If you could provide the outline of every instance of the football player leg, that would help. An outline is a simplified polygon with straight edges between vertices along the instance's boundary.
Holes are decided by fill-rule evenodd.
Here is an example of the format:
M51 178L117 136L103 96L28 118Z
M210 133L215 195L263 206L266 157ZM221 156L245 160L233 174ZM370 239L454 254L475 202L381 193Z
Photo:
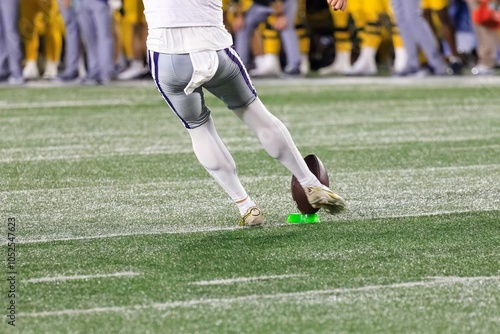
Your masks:
M376 55L382 40L380 23L379 19L379 15L382 11L382 0L372 0L368 1L362 0L354 0L353 2L355 5L352 11L353 18L357 28L358 28L361 47L359 56L347 73L349 75L375 75L378 71L376 61Z
M168 55L149 51L151 72L158 89L171 109L179 118L190 134L194 152L200 163L226 192L237 206L242 217L241 225L261 225L263 221L262 213L242 185L237 174L234 160L216 131L209 108L205 104L202 88L198 87L191 94L186 95L184 89L190 83L193 66L189 55ZM309 169L298 151L285 126L265 108L258 98L248 75L235 51L230 48L217 52L218 66L215 75L202 86L222 100L243 122L249 126L269 154L278 160L293 173L304 187L323 187L319 181Z
M44 33L46 50L45 49L46 60L43 78L48 79L52 79L57 78L59 61L61 57L63 36L63 20L58 5L57 0L51 0L49 3L48 1L44 10L46 17L46 28Z
M38 0L20 0L20 14L19 29L21 37L24 42L24 57L23 78L29 80L38 79L40 75L37 62L38 58L39 42L39 28L36 24L36 16L40 13L40 9Z
M432 27L433 27L432 13L435 13L439 21L442 34L448 46L450 54L448 60L450 67L453 71L453 74L457 75L461 74L462 62L461 56L457 49L455 34L455 28L453 23L449 14L449 0L423 0L422 5L424 12L424 16Z
M242 225L262 225L263 217L260 210L241 184L237 174L235 161L217 133L211 115L210 109L206 106L202 87L197 88L187 96L184 89L190 81L194 69L189 55L184 54L178 55L161 54L149 51L149 62L151 73L159 91L171 109L176 115L187 130L191 138L193 150L199 162L216 181L229 196L237 206L242 217ZM253 91L247 92L247 98L254 98Z
M266 21L268 17L272 12L271 8L265 5L253 4L248 9L245 13L244 25L240 29L235 32L235 38L234 43L236 51L237 51L246 67L250 67L251 55L251 44L252 36L259 25L261 23Z
M270 15L263 29L257 28L256 33L261 34L262 40L262 52L264 53L254 56L255 68L249 71L249 74L253 77L277 77L281 72L280 55L281 47L281 43L278 31L272 27L272 23L275 18L274 15Z
M131 40L127 40L127 43L131 43L132 49L132 57L129 66L126 70L119 74L117 78L120 80L129 80L139 78L147 73L147 68L144 63L146 55L146 49L145 49L147 33L147 28L143 12L144 8L143 4L141 0L126 0L123 2L125 15L124 20L130 24L132 29L132 36Z
M394 49L394 58L393 69L394 73L401 73L406 69L407 61L408 56L402 39L400 35L398 26L395 19L393 10L389 0L384 0L385 11L389 17L391 28L391 33L392 41Z
M306 0L299 0L299 5L295 21L295 29L298 39L299 43L299 47L301 56L300 71L302 75L307 75L310 71L310 65L309 56L311 48L311 40L307 26L306 17Z
M319 69L318 74L321 76L328 76L336 74L346 74L351 68L351 54L352 48L351 35L349 31L349 22L351 2L349 2L347 11L334 11L330 7L331 14L333 19L334 27L335 55L333 63L325 67Z
M78 76L78 68L80 56L80 35L75 10L73 6L67 4L66 0L59 0L59 9L64 20L65 32L65 52L64 71L58 76L63 81L76 79Z
M420 0L391 0L392 7L395 15L401 36L403 39L408 55L407 69L404 71L409 73L418 71L420 64L418 57L418 46L422 49L431 67L436 75L446 75L448 68L439 50L436 39L430 27L421 14Z
M1 74L7 78L11 84L22 84L24 81L22 77L21 59L22 55L18 26L19 4L19 0L5 0L0 2L0 29L1 37L0 46L2 55L1 56L0 66L3 66Z
M310 170L302 157L285 125L276 117L270 113L258 97L245 71L240 71L239 59L233 54L232 49L227 49L225 54L220 54L220 68L214 79L214 83L210 82L203 86L223 101L251 130L258 139L263 147L270 156L276 159L294 175L303 187L315 193L320 200L313 204L319 207L324 206L329 212L334 213L340 211L345 207L345 203L341 197L335 194L335 200L331 200L333 192L322 184ZM221 81L223 84L217 84L217 75L225 77L232 73L233 79L229 81Z

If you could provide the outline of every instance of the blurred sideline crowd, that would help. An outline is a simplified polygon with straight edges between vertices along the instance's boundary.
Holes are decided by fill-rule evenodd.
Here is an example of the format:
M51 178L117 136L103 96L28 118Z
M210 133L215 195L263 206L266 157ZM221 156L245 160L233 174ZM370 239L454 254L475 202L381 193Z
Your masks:
M494 75L499 63L500 0L349 0L347 11L331 11L325 0L223 0L224 21L228 30L234 37L234 46L252 77L284 77L288 78L316 73L320 76L368 76L380 74L400 76L451 75L469 74L478 75ZM43 79L61 82L76 81L86 85L106 84L112 80L131 80L149 77L146 55L147 28L142 0L0 0L0 81L19 86L27 81Z

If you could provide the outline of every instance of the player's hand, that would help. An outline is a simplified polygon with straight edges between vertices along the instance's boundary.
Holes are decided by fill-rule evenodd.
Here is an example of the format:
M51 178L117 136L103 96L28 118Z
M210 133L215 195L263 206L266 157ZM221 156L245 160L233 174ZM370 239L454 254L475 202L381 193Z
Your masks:
M327 0L328 4L332 7L333 10L340 10L344 11L346 8L347 4L347 0Z
M277 16L275 20L273 24L272 23L273 28L277 30L277 31L281 31L287 28L288 22L286 16Z

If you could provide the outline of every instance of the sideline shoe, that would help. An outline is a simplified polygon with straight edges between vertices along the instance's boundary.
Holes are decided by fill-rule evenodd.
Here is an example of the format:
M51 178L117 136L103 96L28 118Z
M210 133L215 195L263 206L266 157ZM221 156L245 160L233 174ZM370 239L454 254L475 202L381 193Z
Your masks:
M24 79L29 80L33 80L38 79L40 75L39 70L37 66L37 62L35 61L27 61L23 69L22 75Z
M309 202L314 209L323 208L331 214L339 213L339 212L344 210L346 206L345 200L341 197L333 192L332 190L327 187L323 185L322 187L318 187L314 186L304 188L306 196Z
M12 76L8 78L8 82L10 85L17 86L23 85L25 82L25 80L21 77L12 77Z
M323 67L318 70L318 74L321 76L329 76L337 74L345 75L351 68L351 52L346 52L340 51L342 52L338 52L333 63L325 67Z
M249 71L250 76L257 77L278 77L281 73L281 67L280 63L279 56L275 54L265 54L256 56L254 60L255 64L255 68Z
M492 68L481 64L474 67L471 69L471 73L476 76L485 76L494 75L495 71Z
M461 75L463 64L462 60L458 57L454 56L451 56L449 59L449 66L453 75Z
M119 74L118 73L117 79L120 80L131 80L139 78L150 70L147 67L143 65L142 61L134 60L133 60L128 68Z
M44 72L43 77L45 79L53 79L57 77L58 73L58 62L48 61L46 63Z
M291 66L286 66L284 70L283 69L282 77L285 78L291 78L298 77L302 76L302 74L299 66L295 67Z
M55 82L68 82L77 81L78 79L78 73L62 73L52 80Z
M247 210L245 214L242 218L239 223L240 226L260 226L262 225L264 221L264 216L263 218L262 211L256 206L252 206Z

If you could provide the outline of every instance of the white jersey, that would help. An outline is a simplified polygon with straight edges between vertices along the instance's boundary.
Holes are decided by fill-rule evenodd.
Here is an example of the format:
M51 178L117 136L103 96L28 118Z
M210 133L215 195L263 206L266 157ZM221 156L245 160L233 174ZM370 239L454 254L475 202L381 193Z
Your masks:
M145 9L144 11L149 31L148 35L147 44L148 49L158 52L163 53L179 54L210 50L210 51L219 50L229 47L233 44L232 37L227 31L223 23L223 17L222 4L221 0L143 0Z
M144 11L149 28L161 28L203 26L215 26L222 25L223 21L222 0L143 0L145 9Z

